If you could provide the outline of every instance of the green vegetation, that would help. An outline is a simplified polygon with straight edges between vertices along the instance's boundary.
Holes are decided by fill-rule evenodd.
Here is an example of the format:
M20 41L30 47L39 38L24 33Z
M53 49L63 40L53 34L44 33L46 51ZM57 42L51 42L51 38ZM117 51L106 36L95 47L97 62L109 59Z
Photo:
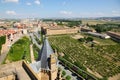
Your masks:
M89 25L89 27L91 27L95 29L96 31L100 33L103 32L109 31L113 29L120 29L120 24L98 24L94 25Z
M66 73L65 71L62 71L62 75L63 77L67 74Z
M83 42L87 41L85 42L92 42L94 39L93 38L88 36L89 37L80 38L79 41Z
M38 31L39 34L41 38L41 43L43 43L44 36L42 32L40 31Z
M71 80L71 76L67 75L66 78L66 80Z
M45 19L42 21L52 21L57 23L57 25L61 25L61 26L65 25L69 27L78 26L83 22L80 20L72 20L60 19L55 20L49 19Z
M108 80L108 78L106 77L101 78L103 79L97 79L100 80Z
M118 61L120 61L119 59L120 55L119 56L120 50L120 44L115 43L114 45L96 45L92 50L91 47L87 46L87 47L83 45L85 44L81 42L72 38L69 36L53 36L52 38L52 35L49 39L50 42L53 48L56 48L58 52L63 52L65 54L64 57L66 60L74 64L77 63L78 68L79 66L78 67L79 63L81 67L81 63L83 67L86 67L92 70L92 71L96 71L97 72L104 77L109 77L114 75L120 73L120 65L117 64ZM105 41L101 40L99 41L103 42ZM106 42L107 44L107 41Z
M58 25L64 25L68 26L69 27L78 26L83 22L79 20L78 21L72 20L58 20L56 21ZM64 24L64 23L65 23L66 24Z
M92 75L86 71L86 69L81 63L75 62L73 63L75 64L73 64L66 60L65 60L64 56L62 59L62 57L58 57L62 64L63 64L69 68L69 70L72 70L77 73L81 76L85 78L86 79L96 80L96 78ZM78 69L78 67L79 67L79 68Z
M113 21L109 21L105 20L107 21L103 20L105 21L101 20L82 20L82 23L85 24L93 25L100 24L120 24L120 21L115 20Z
M5 44L6 38L6 36L1 36L0 39L0 55L1 53L1 49L3 44Z
M33 43L33 47L34 57L37 61L38 55L38 53L40 49L34 44Z
M42 43L41 40L38 39L36 35L34 35L35 37L35 39L39 45Z
M67 25L67 26L71 27L76 26L81 26L79 25L83 22L79 21L69 21Z
M6 62L11 62L20 60L25 59L27 61L31 62L30 57L30 41L28 37L24 36L24 37L20 39L12 45L8 54L6 58Z

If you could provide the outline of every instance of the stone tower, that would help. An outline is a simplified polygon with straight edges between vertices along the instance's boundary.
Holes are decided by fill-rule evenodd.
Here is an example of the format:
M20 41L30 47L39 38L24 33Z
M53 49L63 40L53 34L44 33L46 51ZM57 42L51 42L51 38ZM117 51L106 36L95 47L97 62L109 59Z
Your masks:
M50 70L51 80L55 80L57 77L58 70L57 63L57 58L55 54L51 54L50 57L50 66L51 72Z
M56 52L55 54L49 43L47 39L47 37L44 41L43 45L39 53L38 57L38 61L31 64L30 65L33 70L40 78L38 79L43 80L55 80L57 77L58 68L57 67L57 57Z

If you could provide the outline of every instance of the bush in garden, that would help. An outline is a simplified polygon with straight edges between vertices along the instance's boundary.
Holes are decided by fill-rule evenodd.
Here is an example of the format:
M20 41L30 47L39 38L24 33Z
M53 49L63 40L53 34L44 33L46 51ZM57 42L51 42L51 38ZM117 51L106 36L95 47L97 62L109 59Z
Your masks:
M62 71L62 75L63 77L67 74L66 73L65 71Z
M85 38L80 38L79 41L81 42L85 42Z
M75 62L73 63L81 69L86 71L86 68L79 62Z
M87 37L86 40L88 42L92 42L94 39L91 37Z
M66 80L71 80L71 76L67 75L66 78Z

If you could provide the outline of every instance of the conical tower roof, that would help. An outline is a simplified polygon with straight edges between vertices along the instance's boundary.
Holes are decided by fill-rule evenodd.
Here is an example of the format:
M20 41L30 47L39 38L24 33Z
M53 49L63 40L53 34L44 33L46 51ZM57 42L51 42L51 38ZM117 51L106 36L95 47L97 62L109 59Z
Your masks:
M34 63L31 64L31 66L35 72L39 72L41 70L39 69L49 70L50 66L49 64L50 60L50 55L54 53L54 52L49 43L47 37L44 41L43 45L38 55L38 61Z
M44 40L44 42L40 52L39 53L38 61L41 61L41 68L48 69L49 67L48 60L49 62L50 55L54 53L53 50L50 45L47 38Z

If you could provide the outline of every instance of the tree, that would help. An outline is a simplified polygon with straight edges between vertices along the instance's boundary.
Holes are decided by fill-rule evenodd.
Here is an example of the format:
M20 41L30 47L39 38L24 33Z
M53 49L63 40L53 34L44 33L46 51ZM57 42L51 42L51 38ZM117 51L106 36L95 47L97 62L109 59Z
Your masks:
M71 76L67 75L66 78L66 80L70 80L71 78Z
M62 76L65 76L66 74L66 72L64 71L62 71Z
M81 42L85 42L85 38L80 38L79 41Z
M98 80L108 80L108 78L106 77L104 77L100 79Z
M91 37L87 37L86 40L88 42L92 42L94 39Z

